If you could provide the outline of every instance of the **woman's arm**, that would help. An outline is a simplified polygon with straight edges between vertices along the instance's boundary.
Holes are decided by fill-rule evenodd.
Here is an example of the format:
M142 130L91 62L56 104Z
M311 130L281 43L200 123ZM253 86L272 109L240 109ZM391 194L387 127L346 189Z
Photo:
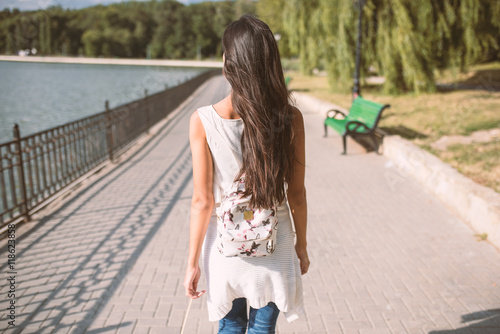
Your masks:
M199 266L199 259L202 246L214 205L213 190L212 191L213 168L211 155L206 138L205 130L199 116L197 111L192 114L190 121L189 134L192 155L193 173L193 179L194 187L190 215L190 234L188 262L186 272L184 284L186 295L194 299L199 298L205 291L198 292L197 287L201 273Z
M295 247L297 255L300 261L301 273L305 274L308 270L310 263L307 252L307 206L306 191L304 183L305 177L305 134L303 116L299 110L295 109L293 121L293 125L295 136L295 162L292 177L288 185L288 189L287 196L293 219L297 238Z

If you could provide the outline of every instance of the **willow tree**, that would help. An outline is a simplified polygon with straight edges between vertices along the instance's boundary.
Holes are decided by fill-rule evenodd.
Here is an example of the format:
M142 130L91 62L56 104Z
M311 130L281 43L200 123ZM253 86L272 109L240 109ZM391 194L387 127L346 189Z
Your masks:
M290 58L293 54L290 50L290 45L289 38L287 32L284 27L284 22L283 18L280 14L283 10L286 0L275 0L271 1L258 1L256 7L256 11L258 16L267 23L277 38L279 35L278 42L278 46L282 57Z
M469 65L498 55L500 30L500 1L494 0L366 0L363 12L362 75L373 69L385 78L384 91L392 93L406 91L422 92L435 90L434 76L436 71L452 67L465 71ZM267 6L272 7L269 3L273 3L281 9L274 14L282 21L282 26L288 37L288 43L291 51L300 57L302 71L308 72L317 67L326 69L332 87L347 91L351 88L354 70L358 8L356 0L266 0Z

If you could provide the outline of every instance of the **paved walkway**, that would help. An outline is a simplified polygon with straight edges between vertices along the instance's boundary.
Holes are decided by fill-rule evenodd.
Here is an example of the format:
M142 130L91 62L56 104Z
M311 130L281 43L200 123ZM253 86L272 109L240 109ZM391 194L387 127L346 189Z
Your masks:
M459 334L472 333L500 334L500 252L487 243L476 241L473 231L416 182L398 171L386 158L372 153L366 154L351 143L348 156L340 156L341 141L338 135L323 139L322 115L310 113L304 108L307 136L307 183L309 207L309 237L311 269L304 277L306 316L290 324L280 315L277 333L356 333L360 334L405 333ZM176 116L144 148L72 199L31 232L18 240L17 328L4 333L179 333L188 304L182 285L188 242L188 220L192 186L191 161L187 133L189 116L196 107L212 103L222 98L227 89L222 77L216 77L202 87ZM204 297L193 302L185 333L216 333L216 324L208 322ZM2 310L6 308L5 298L8 288L4 282L1 286ZM1 311L0 330L7 326L6 313ZM7 259L3 248L0 257ZM2 267L3 281L7 271Z

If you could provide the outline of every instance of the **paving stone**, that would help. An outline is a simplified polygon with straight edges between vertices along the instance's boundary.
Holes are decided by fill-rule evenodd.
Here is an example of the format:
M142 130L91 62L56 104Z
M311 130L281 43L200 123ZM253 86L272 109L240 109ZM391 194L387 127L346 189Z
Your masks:
M150 331L150 327L148 326L135 326L132 333L135 334L148 334Z
M181 332L181 328L179 327L152 327L149 332L149 334L178 334Z

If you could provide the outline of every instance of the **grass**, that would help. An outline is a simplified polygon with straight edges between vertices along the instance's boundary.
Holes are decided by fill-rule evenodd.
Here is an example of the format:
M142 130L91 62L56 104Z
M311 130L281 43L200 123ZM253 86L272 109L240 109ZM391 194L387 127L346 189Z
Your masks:
M477 241L486 241L488 236L487 233L482 233L484 234L477 234L473 235L477 238Z
M483 143L461 144L454 144L449 146L447 151L438 151L437 156L454 167L460 172L477 182L491 188L500 193L500 140Z
M432 150L429 145L444 135L469 135L474 131L500 128L500 62L473 66L467 74L454 74L450 71L440 73L436 81L442 85L437 93L421 94L386 95L382 93L379 86L362 86L363 98L386 104L391 104L391 108L385 111L378 126L389 132L400 134L450 164L475 181L500 192L500 141L450 146L447 151ZM329 89L326 76L305 76L294 70L285 73L293 78L289 86L293 90L300 91L349 109L352 102L350 94L333 92Z

